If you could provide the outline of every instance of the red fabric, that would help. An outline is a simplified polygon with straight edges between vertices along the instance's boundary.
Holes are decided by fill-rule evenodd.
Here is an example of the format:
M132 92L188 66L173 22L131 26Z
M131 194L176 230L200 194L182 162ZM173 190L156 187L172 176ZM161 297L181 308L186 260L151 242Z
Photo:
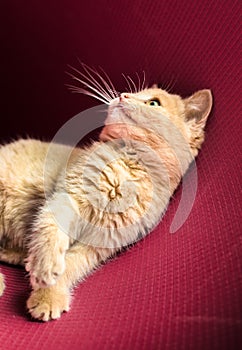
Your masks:
M82 110L93 105L92 99L70 94L64 84L71 82L65 74L68 64L78 66L77 57L90 65L101 66L110 74L117 89L122 91L126 83L121 78L121 72L134 75L135 71L147 71L149 83L156 81L166 84L173 83L173 91L185 95L202 88L211 88L214 95L214 108L207 126L207 139L197 161L198 177L198 190L195 203L187 221L175 235L168 232L179 201L181 189L177 191L162 222L149 236L116 259L107 264L75 289L71 310L59 320L45 324L31 321L25 310L25 303L30 291L29 284L23 269L1 264L1 270L5 274L7 287L4 295L0 300L0 347L5 350L17 349L234 349L241 347L242 313L242 302L240 194L241 128L239 50L239 22L240 2L235 0L219 1L137 1L93 1L81 2L76 0L30 1L11 0L1 5L1 61L1 139L5 141L20 135L51 138L64 122Z

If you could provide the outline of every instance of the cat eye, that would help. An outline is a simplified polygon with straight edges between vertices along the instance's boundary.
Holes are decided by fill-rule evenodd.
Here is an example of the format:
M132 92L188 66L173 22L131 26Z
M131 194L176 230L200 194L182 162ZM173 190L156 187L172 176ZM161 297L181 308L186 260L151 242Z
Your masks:
M161 104L159 100L157 99L152 99L146 102L146 104L150 106L156 106L154 107L159 106L161 105Z

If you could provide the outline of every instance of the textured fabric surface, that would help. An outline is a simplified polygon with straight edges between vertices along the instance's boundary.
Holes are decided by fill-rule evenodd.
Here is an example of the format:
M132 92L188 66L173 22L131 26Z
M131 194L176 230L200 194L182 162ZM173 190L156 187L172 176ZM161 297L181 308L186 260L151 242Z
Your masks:
M240 2L235 0L219 1L137 1L89 1L84 3L76 0L28 1L11 0L1 5L1 119L0 138L4 141L27 134L36 137L51 138L64 122L82 110L94 104L90 98L70 94L64 85L70 82L65 73L68 64L79 66L76 57L91 65L101 66L108 72L118 90L122 91L126 85L121 76L122 72L135 76L135 71L146 70L148 83L159 81L165 85L172 85L172 90L185 96L201 88L211 88L214 95L214 108L207 126L206 142L197 160L198 180L198 190L192 211L187 221L174 235L168 232L179 202L181 187L176 193L163 220L152 233L129 250L108 263L75 289L71 310L60 319L46 324L32 321L26 314L25 303L30 291L28 280L23 269L1 264L0 269L5 274L7 287L0 301L0 348L5 350L16 349L187 349L235 349L241 346L242 323L241 224L241 132L239 34L241 29L239 21Z

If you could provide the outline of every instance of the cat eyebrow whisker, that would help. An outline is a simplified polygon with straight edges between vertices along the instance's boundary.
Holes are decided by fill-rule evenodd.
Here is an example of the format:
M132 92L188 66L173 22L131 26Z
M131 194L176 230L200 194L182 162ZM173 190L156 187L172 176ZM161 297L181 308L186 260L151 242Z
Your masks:
M83 80L75 76L71 73L67 72L67 74L69 74L72 78L73 79L79 82L91 90L95 92L99 95L106 100L107 100L108 103L110 103L111 99L110 100L103 94L98 90L87 82L86 82ZM88 90L82 89L86 91Z
M89 76L89 77L77 69L69 65L70 68L72 69L85 79L87 80L87 82L91 83L93 87L96 87L98 91L102 94L103 98L105 95L106 99L110 101L110 97L112 100L112 98L107 92L104 88L93 76L86 68L84 64L83 63L83 68Z
M173 74L173 76L168 84L167 83L164 89L168 91L169 92L173 89L177 82L177 80L174 76Z
M77 93L81 93L92 97L104 103L105 104L109 105L110 103L110 101L105 100L107 99L102 98L87 90L83 88L78 87L71 85L67 84L68 88L71 90L73 91L71 92Z
M141 90L144 90L146 81L146 78L145 71L143 71L143 81L141 86Z

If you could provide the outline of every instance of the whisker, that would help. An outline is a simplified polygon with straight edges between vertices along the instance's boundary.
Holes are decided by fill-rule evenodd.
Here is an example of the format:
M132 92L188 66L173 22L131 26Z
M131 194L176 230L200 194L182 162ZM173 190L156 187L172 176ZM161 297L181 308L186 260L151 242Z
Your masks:
M138 92L142 90L140 90L141 86L141 83L140 78L138 73L136 71L136 75L138 79Z
M168 82L170 83L160 83L158 84L160 88L168 92L170 92L171 88L171 85L175 85L173 83L173 81Z
M69 65L69 67L75 71L83 77L89 82L95 86L99 92L109 100L110 98L111 97L101 85L89 72L84 66L84 63L83 65L83 69L86 71L89 76L89 77L85 75L85 74L81 72L77 69Z
M122 77L123 76L125 80L128 85L129 91L130 89L130 93L133 93L130 83L126 76L122 73Z
M118 96L117 92L109 76L102 67L99 67L102 71L108 80L109 83L112 89L111 92L113 93L114 97L115 98L119 97Z
M115 98L116 96L113 95L112 90L110 86L101 75L101 74L98 73L98 71L92 68L81 62L80 62L83 67L88 74L89 71L89 75L91 75L90 71L98 77L104 86L107 90L105 90L106 94L108 94L108 97L109 95L111 99ZM96 80L94 77L92 78Z
M134 86L134 90L136 94L137 92L137 88L134 82L130 76L127 76L127 77L133 85Z
M167 92L171 92L175 85L176 85L177 81L177 80L174 75L173 76L168 84L167 83L166 90Z
M79 61L81 64L83 68L86 72L91 78L92 79L96 82L105 93L106 94L112 99L116 97L110 92L112 92L111 88L105 80L98 72L98 71L93 68L90 67L84 63ZM91 72L97 76L100 80L103 85L104 83L104 86L101 85L90 72ZM105 89L106 87L106 91Z
M144 90L146 81L145 71L143 71L143 80L141 88L141 90Z
M105 99L109 104L111 100L110 100L98 90L94 87L92 86L88 83L83 80L78 78L71 73L67 72L67 74L69 74L72 78L73 79L81 83L85 86L89 88L91 90L95 92L100 96Z
M108 106L110 102L96 95L85 89L81 88L71 85L67 84L68 87L72 92L77 93L81 93L92 97L104 103L104 104L108 104Z

